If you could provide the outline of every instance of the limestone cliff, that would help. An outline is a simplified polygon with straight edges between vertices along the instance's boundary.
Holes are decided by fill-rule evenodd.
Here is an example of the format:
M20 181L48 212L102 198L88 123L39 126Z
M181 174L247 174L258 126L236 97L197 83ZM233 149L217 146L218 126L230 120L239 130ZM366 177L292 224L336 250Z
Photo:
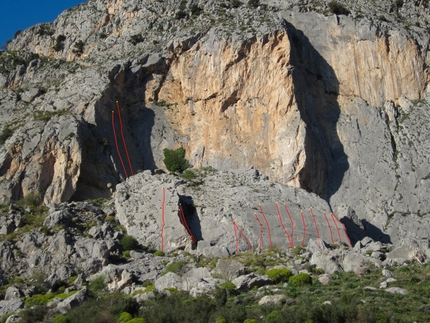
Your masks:
M408 3L399 9L378 0L372 8L346 1L350 15L334 15L325 1L317 4L264 1L258 6L234 6L228 3L190 1L179 6L173 1L93 0L66 11L51 24L37 25L23 32L8 45L8 51L2 54L0 83L3 87L0 104L6 111L0 123L7 139L0 149L0 185L3 201L16 200L31 192L39 192L47 203L112 195L112 189L134 171L164 168L162 149L183 146L191 163L196 167L209 165L221 170L234 169L253 165L273 181L306 189L326 200L334 211L351 219L384 237L382 231L402 214L426 215L429 207L423 193L428 187L428 151L425 127L427 122L430 57L428 53L429 34L425 26L429 13L428 7ZM117 154L114 128L119 132L117 102L121 106L124 136L132 167L122 167L120 157L125 158L125 147L120 143ZM38 115L54 116L46 123L38 122ZM23 49L32 53L19 60L15 59ZM11 137L5 129L14 129ZM16 123L20 114L23 124Z

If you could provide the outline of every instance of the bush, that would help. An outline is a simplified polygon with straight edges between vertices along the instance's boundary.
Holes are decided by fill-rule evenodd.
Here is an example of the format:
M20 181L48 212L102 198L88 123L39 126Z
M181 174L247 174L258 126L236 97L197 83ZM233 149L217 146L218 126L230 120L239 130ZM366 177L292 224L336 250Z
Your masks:
M129 40L129 41L131 44L136 45L139 43L143 42L144 40L143 36L141 34L137 34L132 36L131 36Z
M311 276L305 273L299 273L298 275L292 276L290 277L288 282L292 285L295 286L299 286L310 285L312 284L312 280Z
M89 289L92 294L97 295L101 292L105 290L106 286L105 280L105 276L101 275L93 280L89 283Z
M3 145L6 141L9 138L13 135L13 131L9 126L5 126L3 129L1 134L0 135L0 145Z
M248 3L248 7L253 8L257 8L260 4L259 0L249 0Z
M62 35L58 35L56 39L56 42L54 46L53 47L54 50L58 52L63 50L64 48L64 41L66 40L66 36Z
M120 315L119 320L118 318L118 323L124 323L128 322L133 319L133 317L130 313L126 312L122 312Z
M292 272L289 270L285 268L272 268L267 271L266 274L272 281L273 283L277 284L281 282L288 282L289 278L292 276Z
M32 193L28 194L17 202L18 205L21 206L31 206L35 207L40 205L41 203L41 199L40 194L36 193Z
M154 255L157 256L164 256L165 255L163 251L159 250L158 250L154 252Z
M239 0L233 0L231 1L231 5L233 8L237 8L241 6L242 4L243 3Z
M197 175L191 170L187 169L186 171L185 169L182 175L182 178L186 180L191 180L197 177Z
M62 315L59 315L55 317L52 322L55 323L68 323L69 321L66 316Z
M178 172L182 173L185 170L190 167L189 162L184 158L185 156L185 152L184 148L181 147L175 150L166 149L163 150L164 158L163 162L164 162L166 167L169 172L174 173Z
M328 3L329 8L331 12L337 15L349 15L350 13L350 11L345 7L341 4L335 1L332 1Z
M124 251L137 249L139 245L136 239L133 237L129 235L124 235L121 240L120 243Z
M143 318L135 318L131 320L126 323L146 323L145 319Z
M183 260L182 260L168 264L165 268L165 273L171 272L176 273L178 273L187 263L187 261Z
M79 40L79 41L75 43L74 48L72 52L79 56L83 53L84 45L85 45L83 41L81 40Z

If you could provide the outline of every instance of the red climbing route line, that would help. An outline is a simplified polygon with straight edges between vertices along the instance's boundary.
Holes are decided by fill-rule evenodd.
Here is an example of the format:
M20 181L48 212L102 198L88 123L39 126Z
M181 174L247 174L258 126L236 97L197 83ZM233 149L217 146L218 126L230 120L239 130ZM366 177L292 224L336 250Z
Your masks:
M238 238L236 230L237 228L237 230L242 236L245 240L248 245L250 250L252 250L252 246L247 238L239 228L234 220L233 223L235 228L236 240L236 251L238 251Z
M290 236L285 227L283 223L282 218L280 212L278 203L276 201L276 208L279 220L280 220L281 227L282 227L286 235L289 242L291 248L294 248L294 245L292 241L291 240Z
M114 137L116 148L119 158L125 174L126 178L128 178L128 176L122 157L119 148L116 134L115 123L114 111L112 111L112 126Z
M302 221L304 229L304 232L302 240L302 248L304 245L304 243L306 235L306 229L307 229L305 220L304 215L302 211L303 210L300 210L301 218L302 216Z
M334 214L332 213L330 214L337 230L338 236L340 241L342 242L342 239L339 228L338 227L336 221L338 219L336 219Z
M290 220L292 226L292 230L291 237L292 241L294 241L294 226L295 228L294 222L287 207L286 203L284 203L284 207L287 213Z
M255 216L259 224L260 228L260 236L258 250L261 251L263 246L263 226L257 214L258 213L254 213Z
M180 216L182 221L181 222L185 228L186 230L193 242L195 242L197 241L189 227L181 204L179 204L180 208Z
M327 217L326 212L324 212L324 216L326 221L328 225L328 227L330 231L330 235L332 243L333 245L334 243L334 239L332 231L332 228Z
M313 212L312 207L310 207L310 212L312 216L314 223L318 239L320 239L320 235L318 226L316 220L316 218Z
M336 221L342 225L344 232L345 236L347 239L348 244L350 247L351 248L353 247L350 240L348 235L347 232L345 225L333 214L332 215L332 216Z
M268 222L261 205L258 207L260 207L260 211L264 219L268 230L268 234L270 243L270 248L272 248L272 241L270 227Z
M123 126L121 114L120 107L118 101L116 101L116 105L118 112L120 124L120 131L123 143L125 149L126 155L131 173L133 176L134 174L130 160L126 142L123 132Z
M162 252L164 252L164 237L165 219L165 189L163 185L162 187L162 227L161 231L162 247Z
M237 232L237 228L234 221L233 222L234 232L235 236L236 246L236 253L240 252L239 251L239 241Z

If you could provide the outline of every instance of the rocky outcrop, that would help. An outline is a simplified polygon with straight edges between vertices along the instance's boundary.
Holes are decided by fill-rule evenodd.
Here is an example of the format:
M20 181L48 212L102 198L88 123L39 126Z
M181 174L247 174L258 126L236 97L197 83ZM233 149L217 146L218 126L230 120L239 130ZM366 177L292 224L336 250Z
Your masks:
M315 207L322 235L331 237L322 212L337 214L348 231L353 244L367 235L374 239L398 244L403 238L414 237L424 246L428 237L428 202L424 193L429 189L427 124L429 107L428 32L424 27L430 12L425 5L410 2L398 6L382 1L367 5L350 1L344 3L350 11L349 15L329 14L327 2L299 4L287 1L262 1L260 7L223 5L211 1L198 4L204 13L190 19L177 16L177 6L172 1L95 0L65 11L53 23L33 26L16 37L1 54L0 82L1 90L0 203L16 201L30 194L39 194L45 203L113 196L115 189L119 217L129 231L143 242L159 244L160 221L147 207L160 206L160 186L165 186L169 200L166 206L166 219L172 227L165 228L170 250L184 247L189 238L178 221L178 196L191 196L199 207L189 213L207 255L231 253L235 238L230 235L232 219L256 242L260 232L252 214L259 205L273 215L269 222L273 227L277 223L275 201L291 204L296 221L300 223L300 208ZM254 166L272 181L302 189L317 196L277 184L260 186L272 197L261 199L258 193L215 184L205 194L221 189L230 193L221 202L202 197L199 192L187 193L180 181L159 177L144 192L139 189L149 177L129 176L144 170L164 169L162 149L180 147L186 148L186 157L196 168L210 166L222 171ZM85 266L102 266L112 245L85 241L85 248L78 245L77 255L93 257ZM37 249L31 255L33 264L53 261ZM1 222L1 232L10 233L17 227L9 217ZM278 245L285 245L285 236L279 226L273 240ZM68 244L67 237L58 235L51 242L58 246ZM45 223L49 226L62 222L58 213ZM302 228L294 238L293 245L298 245ZM238 250L248 249L247 243L241 240ZM183 10L191 15L191 1ZM66 255L73 256L73 248L66 247ZM4 257L13 257L5 246Z

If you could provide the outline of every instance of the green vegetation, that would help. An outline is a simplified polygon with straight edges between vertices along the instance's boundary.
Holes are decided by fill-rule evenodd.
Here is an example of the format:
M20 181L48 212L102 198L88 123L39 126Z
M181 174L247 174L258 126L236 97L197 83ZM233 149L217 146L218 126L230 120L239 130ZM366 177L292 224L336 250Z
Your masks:
M163 162L164 162L168 171L172 173L177 173L177 172L181 173L185 170L190 167L190 165L188 161L184 158L185 156L185 152L184 148L181 147L175 150L166 149L163 150L164 158Z
M139 247L139 244L137 240L133 237L129 235L125 235L121 238L120 243L124 251L128 251L136 249Z
M179 273L186 264L187 266L187 261L183 260L182 260L168 264L165 268L165 270L164 274L169 273L167 272Z
M310 275L305 273L299 273L299 274L289 277L289 278L288 282L292 285L297 287L300 286L308 285L312 284L312 279Z
M9 137L10 138L13 134L13 129L11 129L7 124L3 129L0 135L0 145L3 145Z
M75 43L74 48L72 51L74 53L79 56L83 54L84 49L84 45L85 45L83 41L81 40L80 40Z
M260 1L258 0L249 0L248 3L248 7L252 8L256 8L260 5Z
M64 35L58 35L56 39L55 45L53 47L54 50L58 52L63 50L65 45L64 44L65 39L66 41L66 36Z
M268 278L272 280L273 283L277 284L283 282L288 282L290 277L292 276L292 272L289 270L285 268L273 268L266 271L266 276L268 276Z
M332 1L328 3L329 8L331 12L337 15L349 15L350 13L350 12L346 7L339 3L335 1Z
M134 45L137 45L138 43L142 43L144 40L143 36L140 34L135 34L137 35L132 35L129 40L130 43Z
M59 110L55 111L35 111L33 117L35 121L41 121L48 122L52 117L57 116L66 115L71 113L70 111L64 110Z

